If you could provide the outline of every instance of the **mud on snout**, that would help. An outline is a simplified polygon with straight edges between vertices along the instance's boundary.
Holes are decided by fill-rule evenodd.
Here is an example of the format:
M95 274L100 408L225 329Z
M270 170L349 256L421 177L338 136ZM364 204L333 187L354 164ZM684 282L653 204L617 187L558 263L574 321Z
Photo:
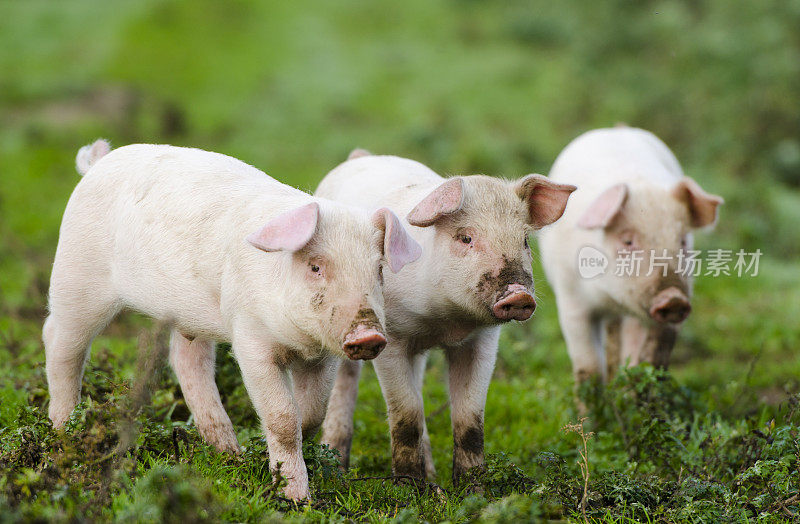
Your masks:
M483 297L493 317L502 322L507 322L513 320L523 321L528 319L534 312L536 305L533 295L533 280L531 275L523 270L521 262L511 261L504 257L500 271L496 274L491 271L485 272L481 277L477 287L479 295Z
M371 309L367 308L361 308L356 315L344 337L343 347L343 351L348 358L352 360L370 360L376 358L385 347L387 342L383 327L375 312Z

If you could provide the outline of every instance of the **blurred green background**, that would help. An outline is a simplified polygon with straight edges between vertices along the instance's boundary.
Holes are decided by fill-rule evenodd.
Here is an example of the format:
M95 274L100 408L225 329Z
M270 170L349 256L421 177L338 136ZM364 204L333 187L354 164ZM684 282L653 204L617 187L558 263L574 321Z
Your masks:
M0 325L7 331L29 321L27 344L36 348L61 213L77 180L73 160L79 147L103 136L117 146L135 142L169 143L209 149L238 157L280 180L309 191L355 147L416 158L444 175L482 173L515 177L531 172L546 173L560 150L574 137L589 129L622 122L652 130L672 148L688 172L709 191L726 197L716 232L700 235L699 246L763 251L760 277L699 279L696 306L676 354L676 373L698 385L749 380L766 392L797 390L799 326L800 178L800 0L613 1L605 2L440 1L370 2L62 1L1 1L0 8L0 287L4 310ZM552 295L539 277L543 305L535 320L510 332L527 341L525 357L568 378L568 366L555 319Z
M759 415L800 388L800 0L574 1L407 0L403 2L280 2L133 0L0 0L0 399L0 425L12 425L26 408L46 404L40 329L46 310L46 294L61 215L78 177L73 164L78 148L102 136L118 146L139 141L200 147L235 156L282 181L309 191L355 147L415 158L443 174L486 174L516 177L532 172L546 173L561 149L581 132L622 122L652 130L672 148L689 175L726 200L716 231L697 235L698 247L763 251L758 277L699 277L693 311L673 355L673 375L702 397L705 408L737 420L743 415ZM534 267L540 306L531 322L505 328L486 410L486 452L504 451L529 472L538 452L575 448L559 428L576 419L569 362L557 322L554 299L537 262ZM367 473L388 474L389 464L385 409L373 371L367 366L356 416L355 465ZM128 315L96 340L86 383L107 380L115 386L136 376L137 337L149 323ZM442 358L434 352L425 391L428 420L441 479L449 478L451 441ZM220 389L243 442L260 433L230 356L220 350ZM155 393L154 411L170 424L189 415L173 409L183 401L173 378ZM603 435L592 461L617 472L628 461L613 438Z

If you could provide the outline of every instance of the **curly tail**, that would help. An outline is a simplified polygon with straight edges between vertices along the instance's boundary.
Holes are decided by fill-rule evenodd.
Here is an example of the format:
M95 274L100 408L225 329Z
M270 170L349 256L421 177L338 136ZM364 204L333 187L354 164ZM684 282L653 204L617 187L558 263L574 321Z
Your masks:
M373 154L368 151L364 149L358 148L352 151L349 155L347 159L347 160L351 160L362 157L366 156L370 156Z
M81 176L85 175L96 162L98 160L110 152L111 148L109 142L103 139L98 139L92 144L81 147L76 156L76 166L77 170Z

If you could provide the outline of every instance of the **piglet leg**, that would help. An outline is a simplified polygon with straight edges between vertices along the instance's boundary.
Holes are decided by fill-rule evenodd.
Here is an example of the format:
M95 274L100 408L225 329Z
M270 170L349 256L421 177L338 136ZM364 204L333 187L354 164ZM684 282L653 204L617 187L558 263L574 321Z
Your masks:
M425 464L426 475L429 480L434 480L436 476L436 469L433 461L431 444L425 419L423 417L423 424L422 447ZM413 370L415 386L420 395L422 394L427 357L427 351L414 356L413 361Z
M622 320L618 317L614 317L605 320L603 324L604 332L604 343L606 362L606 381L611 382L618 370L621 363L621 326Z
M412 357L402 345L396 344L390 341L381 358L375 360L374 364L387 405L392 449L392 469L394 475L410 476L419 479L424 479L426 471L422 440L424 432L424 412L423 399L415 384Z
M449 381L451 405L451 417L454 441L453 468L453 483L457 486L463 476L470 468L484 464L484 412L488 389L495 364L500 328L487 328L468 341L457 347L447 348L446 355L449 366Z
M308 440L314 437L325 419L326 409L334 380L338 361L337 357L329 357L315 363L307 363L303 362L295 363L292 367L292 374L295 398L301 414L302 420L301 424L303 440Z
M259 340L234 335L233 349L241 370L244 383L254 407L260 418L268 444L270 469L274 474L280 468L280 474L288 481L284 491L285 496L294 500L309 499L309 490L307 472L302 453L302 437L300 409L294 399L291 377L287 366L279 364L281 359L276 358L276 348L270 347Z
M195 423L202 437L220 451L234 453L240 452L234 429L221 401L220 395L215 382L215 347L212 341L197 339L190 340L173 329L170 342L170 363L175 372L186 402L195 419Z
M602 370L598 356L599 344L598 333L593 332L598 324L598 320L593 318L591 314L579 301L563 297L557 297L558 315L560 324L566 343L568 352L572 363L576 394L581 383L594 376L602 376Z
M339 452L341 456L341 464L344 469L349 468L350 454L354 430L353 421L358 392L358 385L363 361L342 360L339 364L323 425L321 442L328 445Z
M659 368L666 368L673 348L677 339L678 327L668 324L646 325L634 317L625 317L622 324L622 349L623 359L632 366L645 362L650 363Z

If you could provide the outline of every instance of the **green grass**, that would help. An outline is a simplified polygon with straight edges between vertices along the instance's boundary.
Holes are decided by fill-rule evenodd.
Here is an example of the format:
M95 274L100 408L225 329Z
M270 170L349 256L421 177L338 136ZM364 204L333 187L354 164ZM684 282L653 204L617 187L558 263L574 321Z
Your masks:
M588 388L583 394L590 407L588 518L596 522L785 521L798 512L798 393L800 389L800 277L800 125L800 4L796 0L673 2L413 1L407 2L252 2L172 1L0 2L0 521L39 520L360 520L509 522L549 518L581 521L582 478L577 462L580 438L561 429L577 420L569 362L556 319L555 302L538 263L534 267L540 306L533 321L505 328L486 410L487 469L474 475L471 494L451 489L451 442L444 359L433 352L425 385L426 409L442 494L367 478L390 475L389 442L385 408L374 373L367 365L360 388L351 473L339 474L330 452L311 443L305 447L315 501L299 508L281 499L266 466L266 449L235 365L226 348L220 348L218 384L246 452L240 458L217 454L199 439L171 371L159 369L148 388L142 382L137 353L159 339L149 320L132 315L121 318L96 340L84 385L84 401L66 434L54 434L45 418L47 398L40 333L61 214L77 178L73 161L78 148L102 135L114 143L155 142L201 147L237 156L283 181L308 191L354 147L415 158L446 174L484 173L512 177L546 170L569 140L587 129L624 122L652 130L670 145L690 175L726 199L716 231L697 235L700 248L762 249L759 277L700 277L695 284L694 312L682 332L668 376L638 367L604 390ZM131 390L152 392L146 402L132 400Z

